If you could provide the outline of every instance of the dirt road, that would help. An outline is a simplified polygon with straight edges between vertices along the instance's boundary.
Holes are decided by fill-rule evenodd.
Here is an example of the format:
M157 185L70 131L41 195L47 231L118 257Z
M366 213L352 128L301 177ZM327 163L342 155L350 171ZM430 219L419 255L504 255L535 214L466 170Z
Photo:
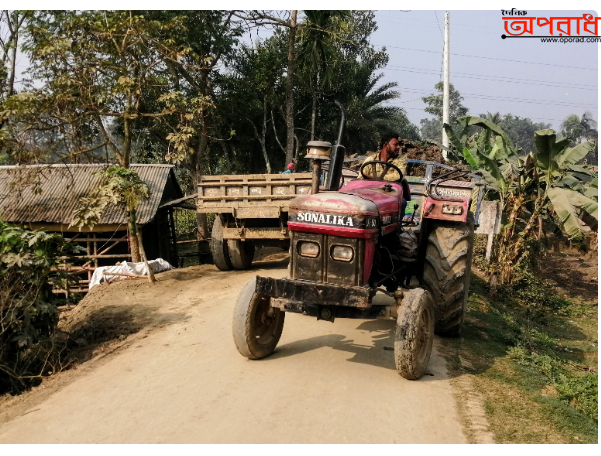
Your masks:
M287 314L282 338L275 354L263 361L250 361L239 355L232 341L231 324L233 305L238 293L249 279L258 273L278 277L286 275L285 262L263 264L252 271L221 273L210 267L202 273L189 275L177 270L159 275L160 285L121 283L110 285L120 298L112 305L145 310L141 314L147 323L160 326L128 336L123 348L97 362L92 361L72 372L73 378L44 399L35 401L36 391L30 393L18 415L0 425L0 443L466 443L456 410L452 387L446 375L445 363L435 348L430 364L430 374L419 381L406 381L395 372L391 321L336 320L333 324L294 314Z

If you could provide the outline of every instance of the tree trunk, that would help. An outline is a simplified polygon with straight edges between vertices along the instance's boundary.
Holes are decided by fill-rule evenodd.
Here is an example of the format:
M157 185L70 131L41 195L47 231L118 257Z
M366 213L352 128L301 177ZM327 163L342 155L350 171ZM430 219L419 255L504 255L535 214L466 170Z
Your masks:
M205 112L203 112L203 116L201 118L201 134L196 153L194 166L193 181L196 189L204 173L204 166L206 153L208 146L208 130L204 116ZM207 217L205 213L198 213L197 211L198 240L204 240L209 238L207 223Z
M145 264L148 274L149 282L152 283L156 282L156 279L153 272L148 263L144 248L143 243L142 231L139 231L138 236L139 249L142 259Z
M11 66L10 73L7 90L7 98L13 95L14 91L14 85L16 69L16 61L18 41L18 30L16 30L12 39L13 43L13 47L11 50L12 55L11 58Z
M315 131L316 115L317 93L314 91L312 94L312 103L311 124L311 131L310 140L313 141L315 137Z
M226 169L228 174L232 174L232 165L231 160L229 155L230 153L227 146L224 141L219 141L219 143L222 149L224 158L226 165Z
M267 119L267 99L268 98L264 97L264 101L263 124L261 133L260 135L257 128L251 119L247 118L247 119L252 126L256 138L259 142L261 146L264 158L266 165L266 170L267 174L271 174L272 170L266 146Z
M266 146L267 119L267 98L265 95L264 100L263 125L262 134L262 140L261 142L264 158L266 162L266 169L268 174L271 174L272 171L267 151Z
M295 63L295 43L297 28L297 10L292 10L289 25L288 48L288 62L287 71L286 94L286 118L287 130L286 153L286 163L290 163L292 161L294 153L294 104L293 93L294 85Z
M131 251L132 258L132 262L136 263L141 261L138 238L138 232L136 220L136 210L131 210L127 209L129 214L128 219L129 242Z

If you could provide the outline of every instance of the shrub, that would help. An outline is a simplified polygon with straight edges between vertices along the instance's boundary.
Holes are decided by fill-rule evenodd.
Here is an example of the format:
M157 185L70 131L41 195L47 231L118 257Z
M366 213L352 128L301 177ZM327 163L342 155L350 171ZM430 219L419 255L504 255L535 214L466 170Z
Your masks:
M52 285L49 281L63 287L68 277L58 267L65 263L60 257L80 251L81 247L66 243L62 236L38 231L31 231L8 225L0 221L0 392L18 392L38 381L41 376L60 370L61 353L66 343L65 337L60 344L56 334L57 314L56 305L61 300L52 293Z

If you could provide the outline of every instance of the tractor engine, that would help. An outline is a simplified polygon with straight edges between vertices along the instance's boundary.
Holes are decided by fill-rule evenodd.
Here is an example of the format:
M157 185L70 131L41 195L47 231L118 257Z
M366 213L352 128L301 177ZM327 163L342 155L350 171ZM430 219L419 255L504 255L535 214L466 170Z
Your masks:
M301 280L338 285L363 286L382 280L382 273L389 274L398 269L394 260L400 244L398 236L401 220L401 208L403 189L399 184L379 181L357 180L351 182L337 192L325 192L299 197L291 202L288 225L291 235L290 279ZM390 290L394 285L394 277L382 281Z

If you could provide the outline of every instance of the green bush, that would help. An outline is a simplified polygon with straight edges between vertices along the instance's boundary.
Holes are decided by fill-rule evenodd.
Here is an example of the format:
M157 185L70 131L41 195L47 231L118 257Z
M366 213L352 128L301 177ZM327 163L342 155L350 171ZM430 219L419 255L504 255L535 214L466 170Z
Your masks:
M558 399L564 401L590 418L596 421L598 420L598 377L596 373L586 372L578 373L574 373L569 370L565 364L555 357L547 354L542 354L529 350L520 345L516 345L508 350L508 357L522 365L531 367L543 374L558 392Z
M54 372L60 368L61 352L64 347L66 340L61 345L56 337L57 312L56 305L61 300L52 293L51 281L62 287L68 278L58 267L65 263L60 257L78 252L82 248L65 242L62 236L38 231L31 231L8 225L0 221L0 392L17 392L37 382L40 376Z
M598 420L598 375L595 373L585 372L578 375L565 378L563 382L556 383L555 387L557 388L559 398L570 403L575 408L596 421Z

